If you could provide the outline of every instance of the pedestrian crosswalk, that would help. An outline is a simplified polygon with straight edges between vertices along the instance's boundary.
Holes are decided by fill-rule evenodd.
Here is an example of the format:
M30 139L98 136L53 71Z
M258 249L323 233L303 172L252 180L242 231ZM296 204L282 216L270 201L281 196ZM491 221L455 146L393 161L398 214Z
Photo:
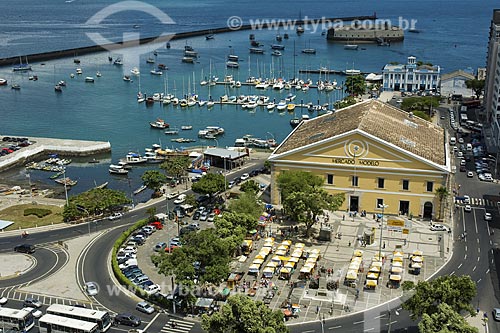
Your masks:
M493 207L497 207L498 205L499 204L495 201L487 199L470 197L470 201L469 204L473 206L478 206ZM455 204L462 205L466 204L465 200L463 199L455 199Z
M14 300L23 301L28 298L34 298L39 300L42 304L47 305L55 304L72 305L78 304L80 305L84 304L88 307L95 308L90 302L82 300L78 300L46 295L21 290L20 288L28 284L24 284L22 285L8 287L0 289L0 297L5 297Z
M185 333L190 332L193 327L196 324L193 322L185 321L177 319L170 319L167 323L161 330L161 332L166 333Z

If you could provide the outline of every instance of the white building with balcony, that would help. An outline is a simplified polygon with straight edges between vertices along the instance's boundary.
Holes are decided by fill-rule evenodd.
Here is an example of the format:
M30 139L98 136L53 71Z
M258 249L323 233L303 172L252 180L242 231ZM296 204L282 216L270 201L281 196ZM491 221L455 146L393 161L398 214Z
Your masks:
M439 66L422 65L418 66L416 61L416 57L410 56L408 59L407 64L388 64L383 67L383 91L390 91L415 92L420 91L436 91L440 84L440 72L441 70Z

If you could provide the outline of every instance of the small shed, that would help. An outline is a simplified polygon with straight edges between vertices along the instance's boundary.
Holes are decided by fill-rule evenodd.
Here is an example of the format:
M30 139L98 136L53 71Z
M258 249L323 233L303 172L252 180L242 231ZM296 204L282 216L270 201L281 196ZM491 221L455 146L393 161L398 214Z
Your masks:
M211 308L214 302L214 299L210 298L197 298L195 305L195 308L198 313L203 313L208 312Z
M204 155L205 161L209 161L211 166L217 167L222 169L229 170L233 169L235 167L243 165L244 158L249 156L248 150L243 152L221 148L209 148L204 151Z

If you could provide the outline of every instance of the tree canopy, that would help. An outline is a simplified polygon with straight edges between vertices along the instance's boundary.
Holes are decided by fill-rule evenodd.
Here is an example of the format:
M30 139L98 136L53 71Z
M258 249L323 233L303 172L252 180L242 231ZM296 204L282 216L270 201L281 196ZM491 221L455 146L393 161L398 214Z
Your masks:
M417 111L421 111L429 115L430 115L430 110L439 106L440 98L435 96L417 96L415 97L411 97L405 98L401 104L401 108L406 111L413 112Z
M347 96L343 99L339 101L335 102L334 107L335 105L335 109L339 110L346 107L356 104L356 100L353 96L349 95L350 96Z
M279 174L277 179L282 199L282 203L286 211L295 221L305 223L306 227L306 234L309 235L310 230L316 220L316 216L323 213L325 209L335 211L341 206L345 199L344 193L340 193L332 195L325 191L322 187L324 179L308 172L300 171L289 171Z
M159 191L161 187L162 186L166 183L167 179L165 175L159 171L157 170L146 170L141 177L142 180L144 185L148 188L154 191L155 193Z
M228 210L234 213L247 214L251 216L256 220L260 215L263 211L264 208L263 205L258 203L254 193L243 193L236 199L230 200L228 206Z
M366 83L365 79L363 75L355 75L351 76L348 76L344 84L345 92L349 94L349 95L356 96L364 94L366 90Z
M464 333L479 333L478 329L469 325L469 323L458 313L453 310L451 306L445 303L440 303L437 307L437 312L430 314L424 313L421 320L418 325L419 332L423 333L427 333L431 332L436 333L453 333L457 332Z
M198 181L192 185L192 190L197 193L213 195L212 194L225 190L226 184L225 178L222 174L211 173L205 175Z
M94 188L82 193L69 197L69 205L64 205L63 215L64 221L71 221L86 216L87 214L91 216L99 214L103 212L110 211L116 207L131 203L131 201L124 192L105 188L104 189Z
M182 178L186 171L189 167L191 163L188 156L177 156L168 159L159 166L164 170L165 170L166 174L177 179Z
M261 301L254 301L245 295L236 294L227 298L227 302L222 307L221 311L213 313L210 317L206 314L202 315L202 328L206 331L213 333L285 333L289 331L284 322L283 313L279 310L272 310Z
M245 192L249 192L255 195L259 190L259 184L253 180L251 179L241 184L240 189L241 191Z
M478 100L482 94L483 91L485 86L485 80L471 79L473 80L469 80L465 81L466 87L473 90L475 95Z
M424 314L431 316L439 311L439 305L445 303L454 311L458 313L462 311L467 311L474 316L476 312L470 303L476 294L476 285L469 276L460 276L452 275L450 276L442 276L430 281L419 281L414 290L414 295L403 303L403 308L410 311L413 319L422 318Z

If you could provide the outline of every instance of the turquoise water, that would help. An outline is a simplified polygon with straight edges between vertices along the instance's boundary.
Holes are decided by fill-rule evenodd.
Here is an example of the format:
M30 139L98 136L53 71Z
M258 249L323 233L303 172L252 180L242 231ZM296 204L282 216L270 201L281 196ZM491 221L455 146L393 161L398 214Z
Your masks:
M110 141L113 153L102 164L92 165L83 160L68 167L68 176L79 179L79 184L71 191L78 192L108 180L111 187L128 190L138 188L143 167L133 170L130 175L130 188L127 179L110 176L107 171L108 164L122 158L129 150L140 151L154 143L176 148L212 144L216 142L197 142L192 144L172 143L162 131L150 129L149 122L159 117L174 126L193 125L193 131L181 131L179 136L197 139L197 130L210 125L223 126L227 132L216 143L220 146L232 145L235 139L246 134L282 140L291 130L289 120L302 112L280 114L257 108L252 113L235 106L215 106L212 110L196 107L184 109L156 104L150 108L136 102L136 95L139 89L139 78L128 84L121 79L135 65L139 65L141 90L149 94L167 91L178 96L195 91L203 100L209 97L208 86L201 87L198 82L211 72L222 80L227 74L243 82L250 76L318 79L317 75L298 74L298 70L325 67L341 70L355 68L367 72L379 72L386 62L397 61L404 62L409 55L440 65L446 73L460 68L484 66L489 23L494 1L422 1L418 3L402 1L365 1L307 2L290 1L258 2L240 1L239 2L213 1L147 1L170 15L178 23L168 27L168 31L185 31L224 26L228 16L239 15L245 19L282 17L298 18L300 10L302 16L317 17L322 16L369 15L376 11L379 17L395 19L399 16L417 19L418 34L407 33L404 43L393 43L389 48L369 44L361 46L366 50L346 51L342 45L327 42L319 30L313 34L309 31L300 36L290 31L290 39L282 41L285 46L282 57L273 59L269 45L275 42L276 31L242 31L216 35L214 40L207 41L203 36L183 41L173 41L169 50L162 44L146 51L136 64L126 51L124 68L109 64L107 56L118 57L119 53L102 53L79 57L84 75L70 78L76 67L71 58L33 64L33 73L39 76L39 81L30 81L27 74L13 74L10 67L0 68L0 77L22 84L21 91L13 91L8 87L0 87L1 134ZM0 3L0 43L5 46L0 49L0 57L74 47L92 44L84 32L98 31L110 39L118 39L135 24L140 24L140 37L156 35L167 28L156 23L146 14L124 12L110 16L104 24L90 28L84 24L87 19L112 1L80 1L43 4L29 0L15 6ZM259 91L246 87L233 89L217 86L209 92L216 100L220 95L264 94L278 101L290 91ZM333 102L342 97L340 91L320 94L312 89L306 93L298 92L296 102ZM163 63L170 67L164 76L153 76L148 73L154 67L145 61L152 53L157 48L156 64ZM201 54L196 64L185 64L180 61L186 42ZM249 33L254 33L258 41L265 43L266 55L249 55ZM230 52L239 55L241 62L239 70L225 69L225 58ZM46 173L33 172L32 179L53 184ZM60 80L66 80L67 84L62 94L55 94L53 85ZM93 84L84 82L84 76L94 76L97 70L103 74ZM299 51L307 46L317 48L317 55L304 55ZM329 76L340 84L345 78L341 76ZM138 199L148 197L145 191Z

